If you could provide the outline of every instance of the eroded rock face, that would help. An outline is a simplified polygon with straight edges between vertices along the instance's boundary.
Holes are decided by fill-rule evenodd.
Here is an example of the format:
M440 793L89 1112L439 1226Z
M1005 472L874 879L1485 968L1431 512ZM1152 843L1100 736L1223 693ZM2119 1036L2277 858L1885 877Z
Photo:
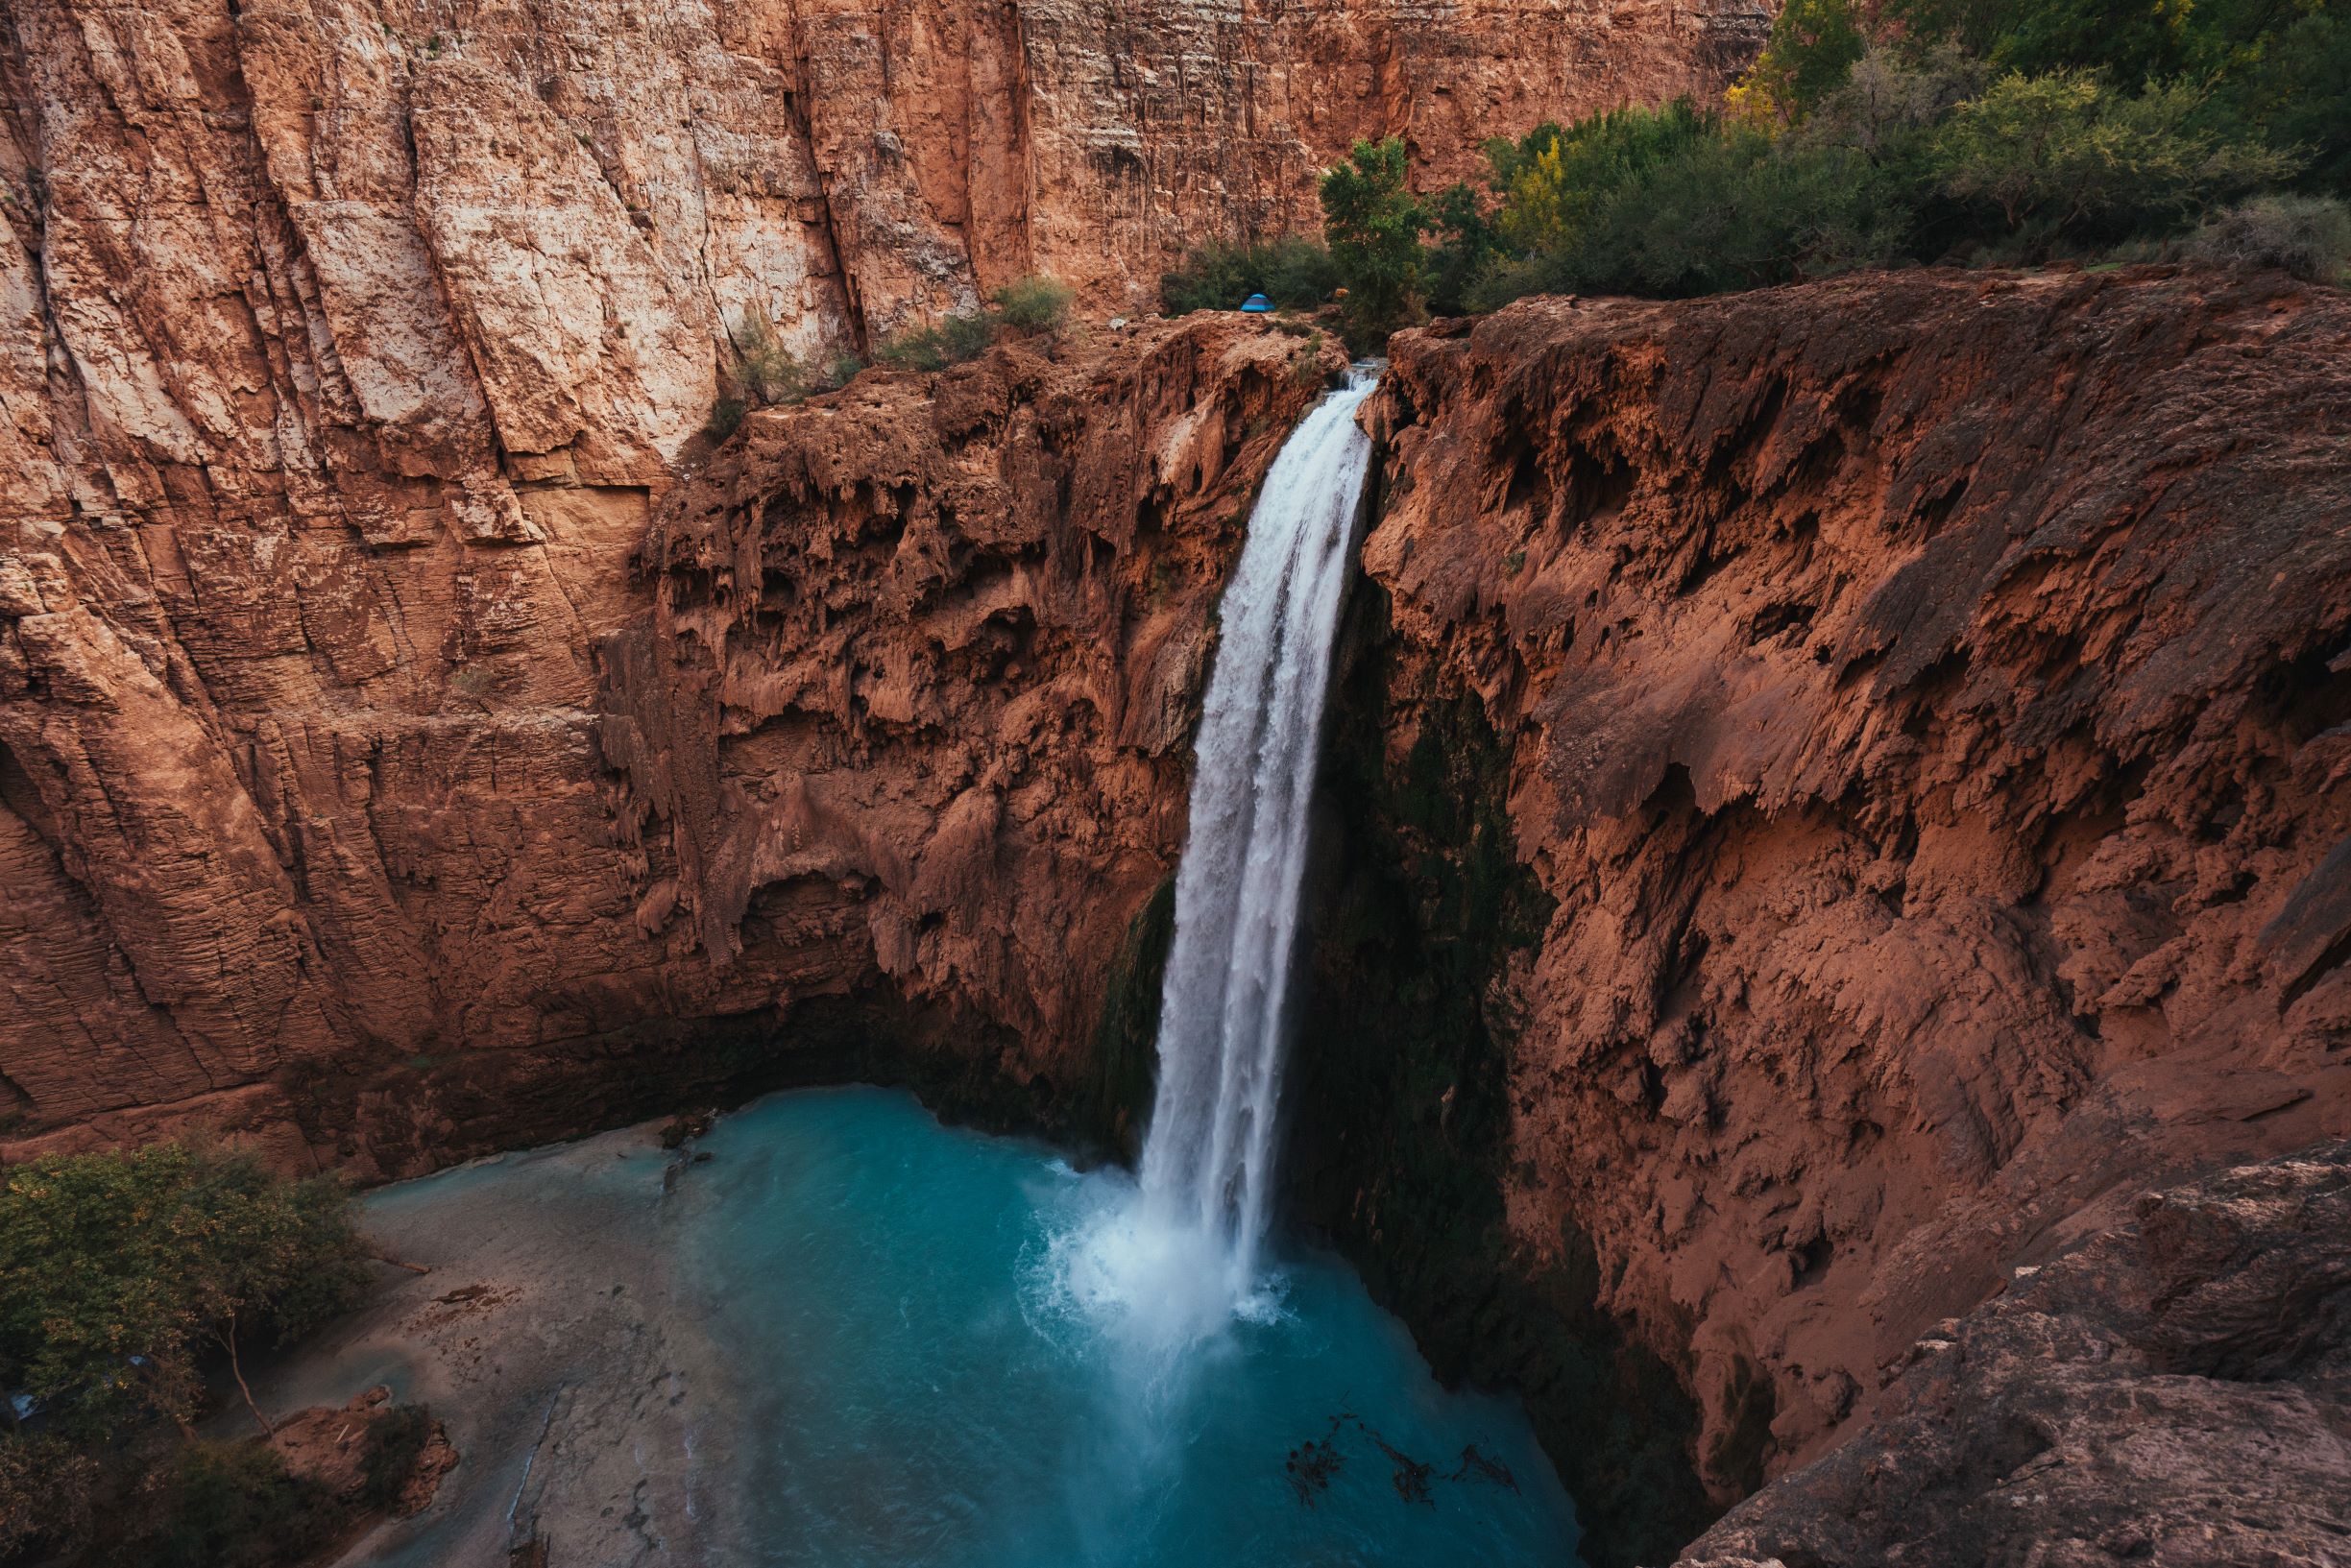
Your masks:
M1363 550L1384 622L1373 688L1401 832L1434 833L1431 784L1475 802L1456 705L1466 697L1491 744L1507 861L1449 851L1462 892L1446 905L1444 873L1401 873L1397 902L1420 899L1423 949L1479 896L1534 926L1480 970L1477 1031L1501 1043L1477 1067L1448 1034L1363 1123L1423 1128L1423 1148L1491 1098L1503 1151L1483 1151L1517 1272L1581 1286L1695 1393L1699 1471L1719 1501L1824 1453L1872 1417L1925 1334L2072 1243L2127 1219L2138 1195L2199 1170L2293 1151L2351 1128L2351 301L2278 279L2146 272L2125 276L1895 274L1695 303L1530 301L1476 325L1402 337L1372 416L1387 443L1384 514ZM1317 1151L1329 1222L1412 1280L1404 1144L1359 1131L1356 1146ZM1320 963L1344 977L1354 901ZM1509 895L1510 865L1523 864L1541 897ZM1456 845L1491 843L1466 816Z
M233 520L211 511L28 521L0 576L0 1062L20 1133L134 1139L198 1122L252 1131L288 1159L388 1175L771 1078L891 1070L877 1057L921 1033L941 1074L969 1068L1043 1104L1069 1093L1124 934L1180 842L1189 721L1209 647L1208 615L1254 482L1338 358L1336 348L1229 318L1165 326L1054 361L1014 347L942 377L873 375L791 414L767 414L660 512L648 544L643 493L587 486L533 488L515 537L376 545L335 519Z
M1967 1541L2016 1485L2169 1473L2113 1435L2145 1399L2247 1433L2272 1397L2217 1362L2161 1386L2162 1280L2188 1279L2142 1194L2351 1132L2351 304L2280 280L2149 271L2101 277L1903 273L1681 305L1552 300L1402 339L1372 419L1387 445L1339 688L1315 1000L1297 1063L1298 1207L1354 1249L1451 1370L1520 1380L1588 1509L1593 1561L1662 1560L1713 1507L1784 1475L1705 1550L1862 1562L1893 1542ZM87 28L20 11L14 69L111 71L15 100L49 182L41 204L14 205L3 441L17 476L0 583L0 1064L18 1143L135 1139L199 1122L251 1132L287 1160L380 1176L778 1081L909 1073L1073 1135L1116 1140L1132 1109L1215 596L1255 485L1337 350L1257 324L1161 324L1052 356L1016 345L939 377L875 375L745 431L677 484L696 398L680 326L710 292L652 205L603 210L558 79L487 118L483 61L449 45L411 65L399 122L309 109L234 157L193 87L131 140L98 123L157 87L167 36L203 83L254 79L265 14L182 36L164 13L100 12ZM2334 1302L2326 1248L2260 1241L2333 1213L2329 1155L2186 1204L2255 1205L2193 1286L2220 1303ZM1890 1494L1937 1450L1906 1426L1982 1407L2050 1443ZM2313 1409L2341 1396L2324 1355L2280 1373ZM2071 1292L2029 1318L2014 1280L2046 1276ZM2072 1352L2106 1334L2119 1370Z
M1149 306L1161 270L1201 239L1319 224L1312 181L1355 136L1407 135L1434 183L1474 174L1482 140L1582 110L1718 89L1761 42L1770 8L1741 0L1684 7L1539 0L1448 9L1319 3L1250 12L1195 0L1130 12L1047 0L990 7L960 0L772 0L643 12L585 0L528 10L406 3L39 0L15 8L9 44L12 226L38 266L60 334L99 400L182 448L276 370L346 422L432 447L495 428L510 452L552 452L592 437L580 457L619 467L700 421L715 331L747 312L772 321L796 347L846 342L953 307L1030 271L1061 275L1106 311Z
M639 926L672 952L709 953L721 981L707 1012L787 1009L800 997L885 995L927 1019L931 1050L999 1075L1074 1087L1097 1076L1090 1050L1111 967L1128 927L1171 873L1183 837L1190 740L1213 642L1209 615L1242 538L1252 493L1297 416L1345 366L1335 341L1217 324L1167 331L1084 372L1060 371L1014 348L937 377L927 399L869 382L789 415L764 415L663 510L644 550L655 592L651 618L606 639L601 751L625 777L616 804L642 856Z
M2046 1266L2023 1266L1998 1300L1919 1340L1868 1429L1832 1454L1752 1497L1688 1549L1684 1568L1759 1568L1763 1562L1842 1568L1896 1562L1953 1568L2029 1562L2192 1568L2219 1564L2333 1564L2351 1559L2351 1448L2340 1416L2351 1401L2351 1146L2337 1144L2134 1199L2130 1220Z
M703 984L668 981L665 946L637 929L642 849L615 839L597 750L600 639L649 607L627 564L660 499L710 445L702 431L747 325L810 356L855 346L1036 270L1081 284L1090 318L1150 302L1160 269L1200 239L1310 219L1313 173L1357 134L1412 133L1438 179L1464 173L1480 136L1621 99L1712 88L1754 50L1767 12L1746 1L1610 10L1572 0L1480 11L1312 6L1248 14L1192 2L1127 16L1078 7L777 1L712 8L25 0L0 32L0 461L9 476L0 517L0 1108L35 1129L178 1104L245 1126L284 1128L292 1105L374 1093L348 1065L485 1046L514 1053L693 1022ZM525 1107L507 1084L482 1094L468 1120L552 1128L583 1108ZM392 1094L312 1128L335 1159L370 1162L342 1133L413 1109Z

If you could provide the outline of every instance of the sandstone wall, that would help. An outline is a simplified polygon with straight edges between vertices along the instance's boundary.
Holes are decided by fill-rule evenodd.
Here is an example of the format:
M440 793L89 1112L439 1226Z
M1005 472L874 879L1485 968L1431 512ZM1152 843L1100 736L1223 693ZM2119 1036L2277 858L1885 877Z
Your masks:
M1717 84L1760 38L1761 9L1519 0L1515 5L1095 8L804 0L655 8L407 3L14 0L0 12L0 1100L33 1128L224 1095L221 1110L276 1123L289 1061L340 1080L345 1062L600 1038L703 1005L635 922L640 849L612 839L596 753L599 641L651 606L628 566L662 495L701 456L729 331L763 320L805 353L850 345L1036 269L1086 285L1091 317L1147 302L1160 267L1201 237L1309 217L1312 172L1358 133L1409 133L1438 177L1466 172L1477 138L1555 112Z
M1489 922L1474 1015L1427 1039L1358 1030L1300 1069L1330 1083L1390 1073L1344 1145L1305 1134L1318 1210L1415 1296L1418 1260L1445 1255L1419 1211L1451 1161L1487 1173L1515 1274L1578 1286L1695 1394L1699 1473L1721 1501L1825 1452L1865 1421L1922 1337L2069 1246L2125 1218L2142 1193L2218 1164L2266 1159L2351 1129L2351 301L2283 280L2146 271L2115 276L1890 274L1687 304L1529 301L1475 325L1403 336L1370 416L1386 444L1384 512L1363 549L1385 631L1356 658L1385 756L1356 795L1400 802L1370 835L1403 844L1391 892L1340 879L1329 900L1320 1006L1345 1007L1344 986L1403 968L1379 931L1414 921L1431 975L1456 934ZM1456 1364L1508 1368L1507 1300L1479 1284L1465 1301L1418 1291L1449 1324ZM1469 814L1482 787L1472 732L1495 745L1492 833ZM1448 1142L1491 1101L1498 1152Z
M1043 1105L1085 1041L1127 929L1180 842L1189 714L1206 656L1208 616L1248 494L1338 351L1229 317L1157 327L1059 365L1014 346L944 377L874 374L795 412L765 414L662 510L648 544L643 492L574 484L529 489L513 536L376 543L334 518L230 513L185 470L166 470L179 503L158 516L29 519L0 577L0 1072L19 1136L140 1137L196 1121L252 1129L285 1156L383 1176L763 1080L903 1070L871 1054L930 1028L939 1069L1031 1086ZM1027 1042L1020 1066L992 1060L1007 1037Z

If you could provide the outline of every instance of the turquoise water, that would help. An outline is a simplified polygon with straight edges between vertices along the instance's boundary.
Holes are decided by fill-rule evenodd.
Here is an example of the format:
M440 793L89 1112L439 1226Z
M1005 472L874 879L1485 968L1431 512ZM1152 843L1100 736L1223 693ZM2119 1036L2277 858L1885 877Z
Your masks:
M1090 1264L1133 1196L1123 1172L1078 1173L1041 1146L944 1128L908 1096L864 1089L782 1095L724 1119L702 1143L714 1156L684 1183L679 1290L733 1373L727 1432L704 1438L700 1465L723 1465L740 1514L731 1559L801 1568L1193 1568L1573 1564L1573 1510L1514 1402L1439 1388L1400 1325L1374 1307L1351 1271L1328 1255L1274 1245L1267 1283L1240 1315L1165 1335L1150 1302L1104 1300Z

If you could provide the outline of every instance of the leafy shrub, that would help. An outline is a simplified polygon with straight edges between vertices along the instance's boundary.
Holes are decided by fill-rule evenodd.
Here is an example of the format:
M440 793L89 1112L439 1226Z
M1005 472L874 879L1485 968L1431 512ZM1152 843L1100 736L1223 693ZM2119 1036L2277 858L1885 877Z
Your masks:
M85 1537L90 1526L92 1494L99 1481L99 1465L94 1458L53 1435L18 1433L0 1442L0 1561L11 1561L38 1544L53 1552L71 1548Z
M865 367L864 361L854 353L842 353L829 360L815 378L815 390L829 392L847 386Z
M1429 309L1441 315L1457 315L1468 308L1469 296L1480 274L1494 261L1500 240L1479 193L1466 182L1457 182L1435 195L1428 203L1429 232L1442 236L1439 243L1428 248L1422 272Z
M376 1418L369 1427L362 1456L363 1487L360 1498L369 1508L390 1510L397 1503L433 1430L433 1419L426 1406L403 1403Z
M771 325L765 319L745 313L730 331L734 378L748 399L766 407L799 400L808 392L808 373L798 358L779 341Z
M280 1178L248 1155L165 1143L139 1149L36 1159L10 1170L0 1187L0 1387L32 1395L63 1436L101 1440L157 1415L185 1427L201 1402L197 1357L207 1348L233 1348L249 1333L282 1341L351 1306L365 1285L363 1248L350 1218L348 1195L337 1183Z
M873 362L885 368L922 372L937 372L979 356L992 342L997 323L992 314L961 312L946 316L935 326L904 329L873 347Z
M1566 136L1519 175L1512 196L1529 198L1525 210L1504 212L1517 232L1541 236L1530 254L1493 270L1471 292L1472 302L1491 306L1532 291L1607 292L1683 297L1766 284L1886 259L1900 241L1886 220L1878 180L1867 160L1837 147L1783 148L1753 127L1728 125L1680 103L1659 111L1620 110L1589 136ZM1580 168L1587 182L1579 186L1568 171Z
M1301 235L1286 235L1272 240L1241 244L1216 244L1194 249L1179 267L1161 276L1161 307L1171 316L1200 310L1233 310L1252 294L1262 293L1276 307L1311 308L1326 301L1341 283L1329 251L1319 242Z
M257 1439L235 1443L191 1442L179 1449L162 1483L156 1516L120 1551L120 1559L165 1568L271 1568L300 1562L329 1543L349 1524L351 1510L320 1482L289 1473L277 1450Z
M2295 167L2291 157L2252 143L2226 140L2196 124L2205 94L2183 84L2152 84L2138 95L2121 95L2094 74L2063 70L2043 76L2007 75L1952 110L1934 142L1933 158L1942 191L1956 200L1985 200L1998 207L2011 234L2034 226L2051 234L2119 236L2136 229L2174 228L2218 200L2282 179Z
M1040 276L1026 277L997 290L990 298L1001 322L1011 330L1025 334L1041 334L1058 331L1064 324L1074 299L1074 289L1056 279Z
M1489 149L1505 204L1493 223L1501 244L1513 252L1538 256L1572 245L1577 232L1597 209L1644 182L1659 167L1684 157L1719 134L1718 119L1681 98L1656 110L1629 108L1608 111L1565 127L1542 125L1515 149Z
M747 415L749 406L746 400L739 397L722 394L715 401L703 426L705 434L715 443L723 442L739 428Z
M2339 200L2291 194L2259 196L2229 208L2198 229L2184 244L2184 253L2193 259L2218 265L2282 268L2298 279L2330 282L2341 279L2351 263L2351 209Z
M2273 146L2296 148L2305 157L2305 168L2296 182L2303 190L2351 196L2351 15L2339 5L2296 7L2297 16L2280 33L2263 37L2242 57L2250 62L2218 75L2215 84L2216 103L2238 123Z
M770 322L746 310L727 330L727 361L721 373L721 389L704 424L705 433L714 441L723 441L738 429L751 408L796 403L816 388L805 364L780 342Z
M949 363L961 363L976 357L986 350L994 338L997 323L990 315L983 313L953 313L944 318L937 328L942 349Z

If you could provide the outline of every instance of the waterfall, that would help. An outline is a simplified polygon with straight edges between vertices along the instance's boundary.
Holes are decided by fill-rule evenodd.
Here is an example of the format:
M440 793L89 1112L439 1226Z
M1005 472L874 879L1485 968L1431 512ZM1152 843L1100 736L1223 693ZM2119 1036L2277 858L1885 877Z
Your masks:
M1159 1084L1140 1171L1144 1222L1188 1234L1205 1246L1185 1249L1219 1272L1227 1302L1249 1291L1271 1194L1284 1022L1307 847L1307 820L1335 633L1371 446L1354 419L1375 377L1360 371L1308 413L1276 456L1250 517L1241 560L1221 602L1221 635L1198 741L1188 839L1177 869L1175 938L1165 976L1158 1044Z

